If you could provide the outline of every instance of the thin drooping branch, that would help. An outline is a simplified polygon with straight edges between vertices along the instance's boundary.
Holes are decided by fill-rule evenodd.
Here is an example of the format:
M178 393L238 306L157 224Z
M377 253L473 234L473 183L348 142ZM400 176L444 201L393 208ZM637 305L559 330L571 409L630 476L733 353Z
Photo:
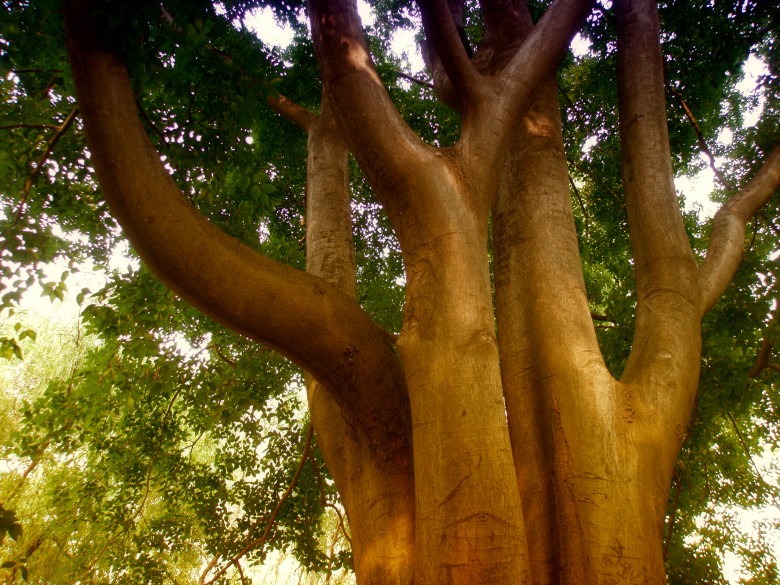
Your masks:
M780 144L774 146L759 171L747 185L722 206L713 219L712 233L709 248L699 271L699 283L702 295L701 314L708 312L720 297L736 271L744 253L745 227L750 218L767 202L780 186Z
M382 411L381 402L395 403L397 387L386 384L386 371L398 368L391 337L369 319L354 301L323 280L274 261L235 240L210 223L183 196L160 161L139 119L128 72L118 56L101 48L91 17L91 6L88 0L73 0L65 3L69 53L89 147L101 187L115 217L147 265L166 285L200 310L237 332L261 342L306 368L321 382L340 390L341 406L357 416L352 424L368 423L372 440L382 443L381 424L367 419Z
M674 95L684 112L696 134L700 149L708 159L711 169L722 186L729 190L732 190L736 187L720 172L715 163L715 159L704 137L704 134L697 120L680 91L667 83L670 92Z
M432 44L429 50L434 50L456 92L462 96L460 101L465 101L474 96L478 89L479 83L479 77L456 26L463 22L456 22L456 18L462 19L462 6L457 10L458 14L451 10L446 0L419 0L419 5L422 16L422 20L426 35Z
M777 489L765 480L758 467L751 453L748 445L734 417L731 412L727 412L728 417L736 433L738 439L752 467L759 485L762 486L770 492L770 496L776 508L780 509L780 502L778 502L776 495Z
M12 225L18 222L22 215L32 187L39 176L45 164L48 160L55 146L68 130L78 114L78 107L73 107L61 125L54 127L55 131L47 143L46 148L37 161L34 168L25 181L21 197L13 220Z
M265 527L262 533L248 542L241 550L232 557L206 583L205 579L216 563L212 560L201 575L199 581L200 585L209 585L217 581L231 566L235 564L249 552L259 546L264 546L268 541L279 514L281 510L297 484L309 454L313 433L312 424L307 424L302 453L295 471L289 485L276 504L266 523Z

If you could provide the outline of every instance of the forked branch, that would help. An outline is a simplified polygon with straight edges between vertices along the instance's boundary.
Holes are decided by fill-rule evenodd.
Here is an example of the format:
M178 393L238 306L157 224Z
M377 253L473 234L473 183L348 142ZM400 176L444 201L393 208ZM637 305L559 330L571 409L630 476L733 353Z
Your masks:
M503 153L515 135L514 130L522 116L528 111L543 84L553 72L574 36L584 23L593 4L593 0L556 0L547 10L498 77L492 90L496 96L490 99L496 104L489 112L479 104L473 110L475 123L464 126L463 135L469 137L475 144L492 145L482 148L480 166L490 165L490 161L503 161ZM523 35L529 25L520 7L515 6L521 13L512 15L518 23L517 35Z
M374 66L360 22L354 0L308 0L314 45L324 84L333 101L333 111L350 149L375 191L379 194L385 190L398 191L404 178L418 168L420 173L425 172L425 165L433 159L433 152L411 129L403 119L390 98Z
M550 6L528 36L519 50L507 66L504 73L514 88L512 103L514 109L526 110L535 94L535 90L557 65L567 49L572 39L584 23L594 3L594 0L556 0Z

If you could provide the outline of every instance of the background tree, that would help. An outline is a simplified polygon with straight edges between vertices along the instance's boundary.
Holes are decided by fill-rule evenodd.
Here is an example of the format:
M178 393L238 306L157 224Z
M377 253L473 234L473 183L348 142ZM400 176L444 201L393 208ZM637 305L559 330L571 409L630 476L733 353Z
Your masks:
M3 259L10 305L31 278L41 277L38 262L60 254L106 259L116 236L115 217L151 271L187 301L235 332L275 349L307 370L309 407L319 446L348 515L355 572L363 582L664 582L663 558L678 559L673 578L715 578L716 555L683 556L684 536L711 497L713 483L725 486L746 469L744 452L777 431L750 415L773 410L771 314L776 284L771 239L776 212L766 206L780 179L776 133L776 74L769 68L761 123L747 131L741 129L737 74L751 50L774 64L777 16L762 3L660 5L661 28L651 2L627 2L591 11L588 2L559 1L546 8L510 2L420 3L426 56L438 104L424 84L404 88L386 51L386 31L406 24L412 7L380 5L374 36L365 37L353 6L339 2L310 3L313 47L302 38L283 56L264 50L245 30L231 26L252 4L242 3L102 4L99 10L77 1L65 3L72 79L62 61L62 24L49 3L4 3L9 17L3 39L6 102L11 106L3 168L7 183ZM227 366L245 358L259 378L264 351L194 317L172 324L183 312L153 312L174 302L151 285L124 288L149 276L129 275L87 311L97 328L127 349L135 381L145 379L159 407L142 410L157 429L140 442L153 469L177 412L188 422L200 405L238 399L237 412L252 417L257 404L240 403L241 390L200 394L194 373L164 392L154 385L154 361L164 345L164 332L177 331ZM681 214L672 173L696 168L696 153L724 126L740 134L732 168L721 170L727 201L708 232L693 214ZM695 474L701 452L715 443L742 447L742 467ZM558 79L566 106L561 117L552 73L579 28L592 44L587 58L565 57ZM242 546L218 547L229 526L215 523L210 548L220 569ZM750 238L748 261L735 277L747 222L764 205ZM202 427L189 421L169 449L173 459ZM201 369L173 360L165 381ZM696 421L688 453L677 463L692 411ZM272 116L266 104L306 131L306 139ZM398 294L400 262L406 272L402 321ZM708 49L705 61L691 59L693 41ZM56 298L65 285L44 280L43 288ZM276 12L296 22L296 7L279 5ZM322 87L315 82L312 48L318 56ZM307 275L299 254L305 226ZM193 506L216 500L192 492ZM79 146L82 119L90 156ZM697 396L700 356L707 367ZM680 108L666 110L664 88ZM728 286L729 302L710 309ZM670 483L673 511L664 527ZM745 387L746 370L763 380ZM771 561L756 573L772 579ZM180 395L193 405L174 411ZM361 170L348 170L348 150ZM240 534L257 533L251 521ZM301 195L305 157L307 189Z

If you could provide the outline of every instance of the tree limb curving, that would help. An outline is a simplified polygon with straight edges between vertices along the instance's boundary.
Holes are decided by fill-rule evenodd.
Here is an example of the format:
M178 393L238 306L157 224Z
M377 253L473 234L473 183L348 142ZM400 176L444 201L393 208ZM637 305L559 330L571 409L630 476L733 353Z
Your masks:
M770 198L780 186L780 144L776 144L756 175L747 185L724 204L716 214L713 220L711 240L707 253L699 271L699 283L701 290L701 315L705 314L712 308L724 291L736 271L744 252L744 240L746 223Z
M216 228L189 203L168 174L141 123L127 70L118 55L102 49L96 36L90 0L66 0L65 7L68 49L88 144L102 190L113 213L144 262L172 290L211 317L239 333L266 344L303 367L329 388L338 389L337 401L352 423L363 427L374 442L386 441L387 405L396 403L402 385L396 383L401 375L391 336L371 321L355 301L324 280L271 260Z

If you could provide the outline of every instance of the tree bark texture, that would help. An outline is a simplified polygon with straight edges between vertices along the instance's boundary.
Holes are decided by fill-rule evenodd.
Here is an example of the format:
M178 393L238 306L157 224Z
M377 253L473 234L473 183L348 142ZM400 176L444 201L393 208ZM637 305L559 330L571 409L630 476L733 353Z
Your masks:
M324 88L320 115L309 114L276 97L269 104L308 132L307 275L271 261L211 226L183 197L160 162L138 118L130 81L120 58L99 46L88 0L66 0L68 46L88 142L102 190L119 222L145 262L176 292L218 321L281 352L306 369L310 412L319 444L349 517L357 582L376 585L665 583L662 542L668 488L696 393L700 353L700 319L719 297L737 267L746 222L780 184L780 156L775 148L759 174L716 217L710 251L700 269L688 243L674 189L666 123L658 19L652 0L615 0L624 185L637 286L635 337L624 373L616 379L604 364L591 318L572 213L554 73L557 62L587 15L590 1L556 0L535 26L522 0L482 1L485 39L471 56L458 34L463 4L438 0L420 1L436 92L462 113L462 138L451 148L436 148L420 140L404 122L375 72L353 0L310 0L309 12ZM397 337L374 324L356 303L347 159L351 151L393 223L407 272L403 327ZM493 226L495 304L487 252L490 218Z

